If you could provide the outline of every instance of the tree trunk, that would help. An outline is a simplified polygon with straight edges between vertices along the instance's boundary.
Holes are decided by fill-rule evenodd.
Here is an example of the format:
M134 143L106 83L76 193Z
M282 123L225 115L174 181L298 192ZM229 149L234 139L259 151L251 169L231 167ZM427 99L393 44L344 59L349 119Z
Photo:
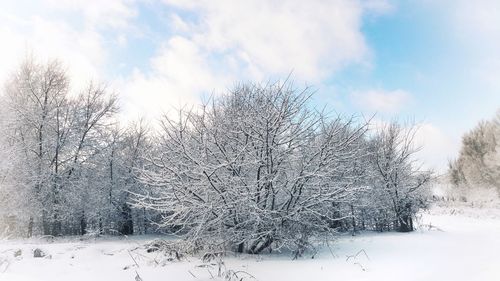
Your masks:
M32 216L31 215L29 219L28 228L27 237L30 238L32 237L33 233L34 220Z
M123 235L129 235L133 234L134 231L133 228L132 210L125 202L122 207L122 213L121 211L122 217L122 223L121 227L120 232Z
M258 254L260 253L267 248L272 245L273 240L272 238L268 236L262 240L259 240L255 242L249 250L248 253L253 254Z
M239 253L243 253L244 251L244 243L242 242L238 244L238 247L237 252Z
M56 236L61 236L62 234L62 225L61 220L59 216L57 211L56 211L53 217L52 227L51 234L51 235Z
M50 227L49 222L48 220L47 222L47 212L46 210L42 210L42 223L43 235L51 235Z
M352 220L352 236L355 236L356 230L356 219L353 205L352 204L350 205Z
M409 232L413 231L412 223L412 219L410 216L406 215L405 215L400 218L399 219L399 226L398 231L401 232Z
M87 232L86 233L87 225L85 213L83 210L82 215L80 219L80 231L81 235L85 235Z

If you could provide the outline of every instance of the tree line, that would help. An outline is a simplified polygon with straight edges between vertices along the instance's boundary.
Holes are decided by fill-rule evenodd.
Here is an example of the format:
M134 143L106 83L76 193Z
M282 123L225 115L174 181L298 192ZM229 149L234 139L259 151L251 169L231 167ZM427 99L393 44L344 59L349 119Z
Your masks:
M431 173L421 169L415 156L417 149L413 144L416 128L392 122L376 128L368 121L354 117L348 118L315 109L311 104L312 93L309 88L297 89L291 83L243 84L191 110L179 110L177 117L163 116L157 130L142 121L124 126L117 121L117 96L100 84L90 82L86 88L76 92L71 89L70 80L63 66L57 60L43 63L30 59L25 61L6 83L1 96L0 157L0 226L17 235L80 235L92 232L103 234L138 234L158 232L177 233L192 249L212 245L240 252L257 253L283 247L292 249L299 255L310 246L312 240L341 232L366 230L407 232L413 230L415 214L427 206Z

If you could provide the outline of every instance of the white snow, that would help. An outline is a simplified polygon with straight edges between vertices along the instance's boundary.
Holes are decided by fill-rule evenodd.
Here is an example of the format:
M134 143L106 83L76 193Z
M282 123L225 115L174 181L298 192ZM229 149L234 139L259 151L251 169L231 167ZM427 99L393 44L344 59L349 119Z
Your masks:
M225 257L223 269L249 272L258 280L264 281L287 280L382 280L386 281L397 280L437 280L441 281L452 280L500 280L500 215L491 215L492 211L500 214L499 210L488 210L484 216L478 216L478 210L465 211L452 215L450 210L436 209L431 214L427 213L422 215L420 230L412 233L378 233L368 232L354 237L346 235L333 242L330 247L323 246L313 260L306 257L293 261L288 254L271 254L256 256L246 255ZM140 280L146 281L167 280L212 280L212 274L216 279L218 266L199 267L204 264L198 257L190 257L187 261L162 263L165 259L161 253L146 253L141 245L155 237L107 238L83 241L68 238L50 243L42 239L22 240L0 240L0 280L4 281L121 280ZM32 250L38 247L48 254L51 258L33 258ZM22 255L16 258L13 253L18 249L22 249ZM141 279L136 279L137 273ZM247 276L241 273L240 277Z

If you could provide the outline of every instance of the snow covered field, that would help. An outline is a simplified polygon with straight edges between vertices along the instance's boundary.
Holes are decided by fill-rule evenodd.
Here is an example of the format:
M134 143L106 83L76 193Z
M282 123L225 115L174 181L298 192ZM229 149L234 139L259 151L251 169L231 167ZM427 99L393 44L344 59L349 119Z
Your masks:
M500 280L500 211L483 210L484 215L478 215L478 211L462 211L458 214L449 215L456 212L449 209L434 209L431 214L422 214L420 231L412 233L364 233L355 237L343 236L329 247L323 247L314 259L308 258L292 261L288 255L276 254L256 256L244 255L236 257L232 256L224 258L225 264L221 270L245 271L261 281L282 280L465 280ZM0 241L0 280L4 281L114 280L141 280L145 281L168 280L217 280L218 265L208 266L198 258L193 257L181 262L166 262L161 253L148 253L140 246L154 237L127 238L110 238L82 241L74 239L58 240L51 243L40 240L30 240ZM40 248L50 256L43 258L33 258L34 248ZM242 272L237 276L248 278L242 280L255 280ZM14 257L16 252L20 249L22 255Z

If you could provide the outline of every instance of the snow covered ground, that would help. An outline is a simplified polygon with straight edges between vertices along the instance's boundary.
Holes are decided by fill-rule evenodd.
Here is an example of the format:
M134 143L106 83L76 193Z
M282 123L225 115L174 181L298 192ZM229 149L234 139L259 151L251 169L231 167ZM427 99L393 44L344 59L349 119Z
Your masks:
M343 236L329 247L324 246L314 258L304 258L292 261L289 255L279 254L256 256L244 255L236 257L225 257L222 270L245 271L261 281L290 280L430 280L500 280L500 210L483 210L484 215L478 215L478 210L456 212L451 209L440 208L422 215L420 231L412 233L364 233L355 237ZM0 281L6 281L115 280L150 281L163 280L217 280L218 265L207 267L199 258L191 257L186 261L161 263L165 260L160 252L148 253L140 246L154 237L135 237L126 239L113 238L82 241L75 239L58 240L52 243L42 240L4 240L0 242ZM50 256L43 258L33 258L34 248L40 248ZM249 277L241 272L239 277ZM255 280L250 278L242 280Z

